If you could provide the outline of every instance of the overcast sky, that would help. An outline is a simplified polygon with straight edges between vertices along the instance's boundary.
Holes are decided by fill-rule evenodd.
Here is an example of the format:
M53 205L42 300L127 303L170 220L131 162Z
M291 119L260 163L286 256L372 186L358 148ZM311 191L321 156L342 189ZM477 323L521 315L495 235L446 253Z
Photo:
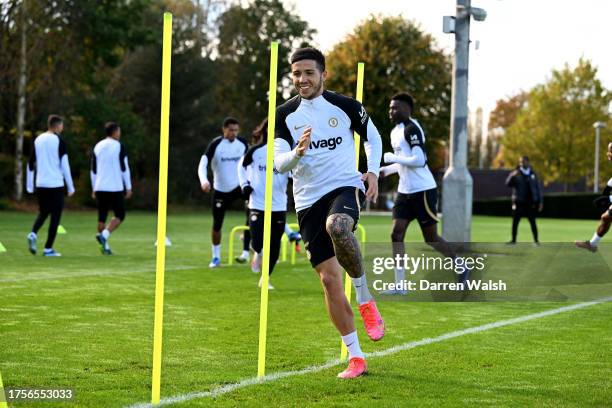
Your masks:
M575 65L581 56L592 60L599 69L599 76L606 87L612 88L612 46L611 39L612 1L604 0L491 0L472 0L472 6L484 8L489 13L485 22L471 21L471 40L480 40L480 48L474 51L473 42L470 51L470 109L481 106L487 111L493 108L496 100L545 81L553 68L562 68L565 62ZM442 15L455 15L455 0L283 0L288 4L293 3L298 14L319 32L315 38L321 48L326 51L352 31L358 23L372 13L387 15L400 15L419 23L424 30L436 38L440 47L450 52L454 50L454 36L442 33Z

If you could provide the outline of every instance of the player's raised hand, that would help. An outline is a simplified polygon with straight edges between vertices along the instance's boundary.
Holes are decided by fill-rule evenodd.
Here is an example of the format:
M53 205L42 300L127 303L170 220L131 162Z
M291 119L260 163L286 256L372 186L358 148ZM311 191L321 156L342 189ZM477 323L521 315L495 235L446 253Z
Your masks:
M300 157L304 156L309 146L311 141L311 137L312 129L311 127L307 127L301 137L299 138L297 148L296 147L297 155Z
M206 181L205 181L201 184L201 188L203 192L208 193L210 190L210 182Z
M362 181L363 181L367 184L366 199L375 203L377 202L378 194L378 178L374 173L368 172L361 176Z

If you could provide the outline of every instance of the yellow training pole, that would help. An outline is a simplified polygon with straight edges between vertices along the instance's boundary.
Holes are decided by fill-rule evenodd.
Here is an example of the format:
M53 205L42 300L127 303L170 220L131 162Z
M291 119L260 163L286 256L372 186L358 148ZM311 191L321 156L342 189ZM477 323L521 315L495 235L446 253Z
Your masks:
M156 272L155 311L152 381L152 389L151 400L152 404L158 404L160 400L160 392L162 349L163 312L164 296L165 250L167 246L164 245L166 234L168 160L169 130L170 94L172 23L172 14L167 12L164 15L163 38L162 77L161 112L160 141L159 176L158 215L157 236L157 249Z
M7 408L8 406L7 401L6 403L6 398L3 385L1 373L0 375L0 408Z
M363 99L364 66L363 62L358 62L357 80L356 99L361 103ZM349 275L345 273L345 294L350 304L351 301L351 296L352 282ZM360 135L355 132L354 135L355 146L356 162L357 169L359 169L360 138ZM347 353L348 351L344 343L341 340L341 353L340 360L343 361L347 358Z
M273 179L274 155L274 139L277 83L278 42L272 41L271 46L269 84L269 96L267 146L265 189L264 222L264 233L262 270L262 280L260 310L259 344L258 355L258 378L262 380L265 375L266 346L267 336L268 289L270 260L270 246L271 224Z

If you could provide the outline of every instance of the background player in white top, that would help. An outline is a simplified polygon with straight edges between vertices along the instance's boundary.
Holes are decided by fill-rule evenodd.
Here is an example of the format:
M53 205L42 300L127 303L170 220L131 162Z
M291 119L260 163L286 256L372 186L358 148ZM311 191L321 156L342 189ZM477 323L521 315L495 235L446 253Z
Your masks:
M361 201L365 198L376 201L378 193L377 181L382 151L380 135L361 104L354 99L324 90L324 81L326 77L325 58L321 52L312 48L304 48L296 51L291 58L292 79L298 95L276 109L275 166L282 173L293 170L293 189L297 214L304 245L311 264L319 274L324 290L328 312L348 349L350 358L349 367L338 376L351 379L366 372L366 364L355 329L352 309L344 294L342 281L343 267L352 278L366 330L372 340L380 340L384 334L384 324L366 284L364 267L359 244L353 233L359 218ZM362 175L356 168L355 143L352 131L357 131L362 138L367 156L368 173ZM364 180L369 185L364 198Z
M198 173L201 185L202 191L209 192L211 188L207 175L207 167L210 162L214 178L212 200L213 225L211 230L212 248L212 259L208 267L214 268L219 266L221 261L221 231L226 210L236 200L245 201L239 185L237 164L248 148L248 142L243 138L238 136L239 132L239 123L237 119L229 117L224 120L222 129L223 135L215 138L208 145L205 153L201 158L198 168ZM244 242L243 253L235 260L241 263L248 262L249 252L250 235L247 231L244 235ZM248 208L246 224L248 226Z
M391 236L394 256L403 256L405 252L404 240L407 227L412 220L417 219L420 226L424 241L446 256L453 258L457 257L449 244L437 234L437 187L433 176L427 165L427 159L424 146L425 136L423 129L417 121L411 117L414 107L413 98L407 93L398 93L391 98L389 109L389 118L396 125L391 132L391 144L394 151L384 153L384 162L390 165L381 168L381 178L395 173L399 174L398 194L393 207L393 224ZM400 268L395 270L396 283L404 280L405 271ZM459 281L464 281L468 276L468 271L459 276ZM386 294L405 294L405 291L387 291Z
M125 220L125 214L124 195L128 200L132 195L132 188L126 148L120 141L121 131L119 125L113 122L105 124L105 132L107 137L96 144L92 152L90 176L92 187L92 197L97 200L98 210L98 221L96 239L101 245L102 254L113 255L108 242L111 233ZM112 209L114 216L106 227L108 213Z
M254 260L256 264L252 271L257 272L261 270L261 264L264 233L265 188L267 160L267 134L268 122L266 118L252 133L260 135L260 142L250 147L239 163L238 168L240 183L244 195L250 197L248 202L251 239L251 247L255 251ZM270 276L279 257L282 236L285 230L287 203L287 193L288 173L280 174L274 169L273 181L270 252ZM274 289L269 281L268 289ZM261 287L262 279L260 279L259 286Z
M290 243L291 242L295 243L295 252L301 252L300 242L302 238L300 233L291 229L288 224L285 224L285 234ZM263 135L254 131L251 136L251 145L256 145L260 143L265 135ZM260 269L261 259L257 259L257 256L255 255L251 264L254 273L259 273ZM289 173L289 178L291 178L291 173Z
M596 199L595 203L603 212L600 218L600 223L591 240L587 241L575 241L575 245L580 248L588 250L592 252L596 252L598 248L598 243L609 230L612 223L612 178L608 180L608 181L602 193L602 196ZM612 161L612 143L609 143L606 155L608 161Z
M28 193L34 193L35 189L38 197L39 207L39 213L28 236L28 247L31 254L36 254L37 248L37 233L44 223L47 217L50 216L50 222L43 255L49 257L62 255L52 250L64 205L64 185L66 186L69 198L74 194L75 190L70 170L66 146L60 135L64 128L63 119L57 115L50 115L48 119L48 131L36 137L27 168L26 189Z

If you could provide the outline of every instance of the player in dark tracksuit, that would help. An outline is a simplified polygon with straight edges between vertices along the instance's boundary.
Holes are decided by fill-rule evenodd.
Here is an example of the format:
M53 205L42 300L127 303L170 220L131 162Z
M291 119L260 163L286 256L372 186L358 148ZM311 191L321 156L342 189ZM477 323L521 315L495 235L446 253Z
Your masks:
M513 188L512 199L512 212L513 216L512 229L512 238L509 244L516 243L517 234L519 222L522 217L527 217L530 223L535 244L539 244L536 220L537 213L542 211L543 207L543 197L539 179L536 174L529 165L528 156L524 156L519 159L519 165L515 170L511 172L506 181L506 186Z

